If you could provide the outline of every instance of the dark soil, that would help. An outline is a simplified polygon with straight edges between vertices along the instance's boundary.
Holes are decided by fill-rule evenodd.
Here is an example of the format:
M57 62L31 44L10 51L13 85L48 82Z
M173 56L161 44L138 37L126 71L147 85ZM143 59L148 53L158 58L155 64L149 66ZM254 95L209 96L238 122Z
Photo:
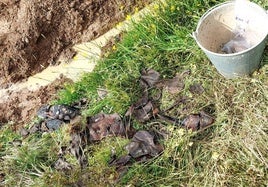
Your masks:
M152 0L44 0L0 0L0 52L1 56L0 63L0 89L7 88L13 83L22 81L47 67L56 63L60 55L68 57L72 57L74 53L71 48L74 44L94 39L103 34L110 29L117 23L123 20L127 14L133 11L135 7L140 8ZM50 85L42 88L34 92L25 89L18 91L9 92L5 98L0 98L0 125L12 121L16 124L22 124L30 121L35 115L36 110L43 104L45 104L54 99L57 92L66 80L65 78L61 78Z

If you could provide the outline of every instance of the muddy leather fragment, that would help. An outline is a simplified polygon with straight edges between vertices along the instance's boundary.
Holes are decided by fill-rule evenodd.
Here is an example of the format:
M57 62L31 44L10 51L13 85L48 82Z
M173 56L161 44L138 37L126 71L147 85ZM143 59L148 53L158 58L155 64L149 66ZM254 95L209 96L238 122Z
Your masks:
M72 168L71 164L66 161L65 159L61 158L60 158L55 162L54 167L56 170L61 170L66 171L67 170L71 170Z
M190 85L189 90L191 93L196 94L201 94L205 91L202 85L197 83L193 83L195 84Z
M194 131L198 130L203 129L213 124L214 120L211 116L202 111L198 114L191 114L186 117L182 122L182 124L186 129L190 129Z
M78 161L81 168L84 168L88 166L88 162L87 157L84 152L84 149L88 142L88 136L87 131L83 130L82 131L82 126L79 122L72 127L71 134L70 148L69 148L71 153L75 156Z
M121 117L117 114L105 114L101 113L89 118L88 116L87 121L87 127L89 130L89 138L91 142L98 141L108 136L126 136L126 129L123 122L122 123Z
M147 131L141 130L136 133L132 139L131 142L126 145L125 148L128 152L128 154L121 157L115 160L110 164L119 168L121 168L124 166L128 164L131 159L134 159L134 161L141 161L141 160L145 161L150 158L154 157L160 154L163 150L163 148L160 144L156 144L154 140L154 137L151 133Z
M160 78L160 74L156 71L152 69L147 69L149 70L143 70L141 74L141 78L140 83L142 86L142 87L146 87L148 88L153 86L158 82Z
M163 149L162 146L158 145L155 144L154 140L154 136L147 131L145 131L141 130L136 133L132 139L131 143L135 142L134 143L139 145L138 148L135 146L130 146L126 149L130 152L128 153L134 157L134 158L137 158L139 154L137 152L141 153L143 154L139 156L149 155L153 157L153 156L157 156ZM135 154L135 157L134 156Z

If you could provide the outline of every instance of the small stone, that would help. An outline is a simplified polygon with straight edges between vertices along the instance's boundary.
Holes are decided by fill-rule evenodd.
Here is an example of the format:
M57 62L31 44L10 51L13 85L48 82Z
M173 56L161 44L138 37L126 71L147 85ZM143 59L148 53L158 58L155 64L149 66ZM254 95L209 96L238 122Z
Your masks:
M64 122L60 120L56 119L50 119L52 120L48 120L44 123L46 123L46 126L48 129L53 131L59 129L62 125Z
M20 135L24 137L25 137L30 134L29 133L25 128L24 128L21 128L19 132Z
M47 118L48 106L50 105L44 105L40 107L37 112L37 116L42 119L43 119Z
M15 140L11 143L15 146L18 147L22 145L22 141L20 140Z

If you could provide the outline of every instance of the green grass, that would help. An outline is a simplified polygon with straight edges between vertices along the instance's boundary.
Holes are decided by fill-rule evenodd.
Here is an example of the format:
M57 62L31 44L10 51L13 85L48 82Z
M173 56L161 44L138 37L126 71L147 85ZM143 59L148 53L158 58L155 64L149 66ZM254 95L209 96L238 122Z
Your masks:
M123 148L127 140L119 138L108 138L96 145L89 145L87 151L90 166L80 171L76 160L69 154L66 159L76 167L69 173L60 172L53 169L53 164L57 159L57 152L60 146L67 145L70 138L68 133L69 127L64 128L50 134L38 135L33 135L23 140L22 147L14 147L10 142L23 139L16 134L7 126L1 129L0 134L0 172L7 174L5 186L23 186L27 185L38 186L71 186L79 182L86 186L124 186L132 184L134 186L268 186L268 150L267 145L268 139L267 110L268 100L268 53L266 49L261 69L255 72L251 77L247 77L228 80L219 75L216 70L196 44L190 34L194 31L200 16L210 7L223 1L204 1L190 0L184 1L168 0L166 3L153 7L155 13L145 17L140 23L133 23L133 28L123 35L122 41L116 45L116 49L107 54L105 58L98 63L94 71L83 76L79 82L67 86L60 94L59 103L70 103L86 96L90 102L88 108L83 112L83 116L96 114L100 112L112 113L116 112L123 116L131 104L137 100L142 93L138 82L142 69L152 68L160 72L162 78L173 78L175 74L191 69L191 74L185 78L185 89L177 95L166 95L161 99L162 107L169 107L179 96L188 96L191 100L185 105L186 111L179 107L169 111L174 115L179 113L185 115L207 109L215 118L215 123L205 131L190 133L174 127L170 124L166 124L166 129L171 135L163 143L165 149L162 155L142 164L134 164L118 183L114 184L114 178L118 176L114 168L109 167L107 163L109 159L111 149L116 148L119 155L124 153ZM195 82L203 85L205 93L198 95L190 94L188 87ZM108 94L103 101L99 99L97 92L100 88L108 90ZM136 122L135 127L147 129L154 124L143 125ZM256 1L267 9L268 1Z

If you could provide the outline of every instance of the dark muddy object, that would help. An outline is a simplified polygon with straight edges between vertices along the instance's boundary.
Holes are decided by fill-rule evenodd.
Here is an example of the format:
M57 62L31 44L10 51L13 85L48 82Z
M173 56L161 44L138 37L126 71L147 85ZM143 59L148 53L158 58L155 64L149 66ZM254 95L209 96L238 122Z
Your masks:
M45 120L45 125L49 131L51 131L59 129L64 123L63 121L56 119L50 119L46 121Z
M64 123L68 123L73 119L79 114L79 109L73 107L68 105L43 105L45 106L41 106L39 110L37 112L37 116L42 119L39 123L40 124L36 124L35 127L37 130L37 131L41 130L42 131L53 131L59 129Z
M79 113L78 109L75 108L71 106L65 105L43 105L37 112L37 116L43 119L57 119L67 122L65 121L69 121L72 119Z
M147 131L138 131L134 136L132 139L132 140L126 147L126 149L133 158L138 158L142 156L146 156L153 157L158 155L163 149L163 147L159 145L156 145L154 141L154 136L150 133Z
M84 99L79 100L81 101L76 102L71 105L64 105L66 104L58 105L44 105L40 107L36 114L41 119L36 123L29 129L29 133L42 132L53 131L58 129L65 123L69 123L72 121L74 122L76 118L80 113L80 109L86 106L87 106L87 101ZM24 134L26 134L25 131Z
M196 83L192 85L190 85L189 90L192 94L199 94L199 95L203 93L205 91L202 85L197 83Z
M28 131L26 129L22 129L21 131L21 135L25 134L24 136L38 132L44 132L53 131L59 129L64 123L64 122L58 119L47 119L45 120L44 119L40 120L41 121L35 123Z
M127 168L135 162L144 162L151 158L155 157L161 154L161 153L164 149L163 146L156 142L155 141L155 136L151 133L148 131L141 130L141 131L136 132L130 143L125 146L126 151L129 153L118 158L117 159L114 155L112 158L109 163L110 166L115 166L118 172L122 174L126 172Z
M214 123L214 119L209 115L202 111L198 114L191 114L185 118L182 122L182 124L186 129L190 129L194 131L198 130L203 129L213 124Z
M158 112L158 108L154 105L153 101L149 98L149 95L148 90L156 85L158 82L160 78L160 74L156 71L152 69L148 69L150 70L144 70L141 72L140 85L140 86L143 90L142 96L138 101L131 105L125 115L125 117L130 117L132 116L137 120L142 123L144 123L150 120Z
M140 85L141 83L142 87L147 88L152 87L159 81L160 77L160 73L159 73L156 71L152 69L147 69L149 70L142 70L141 74Z
M133 135L134 129L131 129L133 128L128 129L123 122L121 118L118 114L114 113L115 114L105 114L101 113L89 118L88 116L87 121L87 127L89 131L89 138L91 142L99 141L100 140L108 136L113 136L130 137L132 133Z

